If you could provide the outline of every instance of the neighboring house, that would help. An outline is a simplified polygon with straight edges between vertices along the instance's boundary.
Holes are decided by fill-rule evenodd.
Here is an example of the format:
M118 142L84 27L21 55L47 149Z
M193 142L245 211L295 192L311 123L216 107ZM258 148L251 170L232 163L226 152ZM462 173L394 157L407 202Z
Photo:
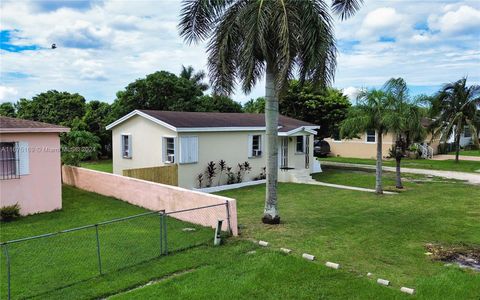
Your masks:
M359 138L349 139L340 139L338 136L324 139L330 144L330 156L334 156L358 158L376 159L377 136L375 130L371 130L359 135ZM392 133L383 134L382 141L382 157L389 157L389 151L395 143L395 137ZM438 153L438 147L439 143L438 139L431 140L433 135L429 134L425 139L423 144L430 146L427 150L430 149L431 155L434 155ZM422 125L427 128L431 123L430 119L422 118Z
M223 160L236 172L238 163L248 162L252 168L250 172L245 175L244 181L249 181L259 176L266 164L266 153L265 120L264 114L232 113L174 112L170 111L136 110L107 126L112 132L113 160L113 173L123 175L123 170L150 167L178 165L178 186L189 188L198 188L197 176L204 173L210 160L216 163L218 169L218 161ZM291 118L279 116L279 138L278 136L279 167L283 172L279 172L279 180L290 181L289 174L300 171L310 175L314 166L313 149L314 136L319 126ZM225 184L226 176L224 171L221 184ZM217 185L218 177L213 182Z
M470 126L465 126L463 131L460 136L460 147L464 147L466 146L474 143L473 138L472 132L469 127ZM448 140L447 143L454 143L455 141L455 136L453 133ZM480 134L479 132L479 136L480 138Z
M62 208L60 143L59 132L69 132L68 128L45 123L0 116L0 207L16 204L20 205L22 215L55 210Z

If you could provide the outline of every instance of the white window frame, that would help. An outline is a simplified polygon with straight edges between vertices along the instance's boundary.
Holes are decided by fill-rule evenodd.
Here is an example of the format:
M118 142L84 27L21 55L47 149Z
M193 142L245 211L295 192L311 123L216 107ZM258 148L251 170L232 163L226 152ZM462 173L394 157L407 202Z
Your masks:
M175 164L177 161L176 137L172 136L165 136L163 137L162 138L162 159L163 163L168 164ZM173 141L173 154L171 157L168 153L168 148L167 150L168 144L168 139L172 139ZM169 155L172 159L173 157L173 161L169 159Z
M262 157L263 153L263 136L260 134L250 134L248 137L248 157L251 158L258 158ZM254 148L254 138L258 136L258 144L256 148Z
M466 138L471 138L472 136L472 131L471 131L469 126L465 126L464 128L463 137ZM467 133L468 131L469 135L467 136L466 132Z
M193 164L198 163L199 149L198 136L180 136L179 139L179 161L178 159L179 164Z
M301 135L303 136L295 136L295 154L305 154L306 150L306 137L305 135ZM303 138L302 139L302 151L298 151L298 143L299 137Z
M128 133L122 133L121 136L121 155L123 159L132 159L132 135ZM127 149L125 152L125 137L127 137Z
M365 143L371 144L375 144L377 141L377 133L378 132L374 131L374 141L372 142L373 141L368 141L368 135L369 137L368 131L368 129L365 133Z

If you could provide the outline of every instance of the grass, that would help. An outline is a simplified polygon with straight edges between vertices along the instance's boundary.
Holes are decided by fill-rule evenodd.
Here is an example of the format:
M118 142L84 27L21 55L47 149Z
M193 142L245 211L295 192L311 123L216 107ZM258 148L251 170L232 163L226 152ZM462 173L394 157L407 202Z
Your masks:
M480 274L453 266L445 267L443 263L432 261L425 253L425 244L431 242L446 245L466 244L480 246L480 188L457 182L434 182L439 180L432 182L405 182L406 190L397 195L380 196L370 193L336 189L317 186L293 184L279 184L279 206L282 224L275 226L261 225L263 201L265 190L263 186L251 186L239 190L223 191L221 195L237 198L238 215L243 237L265 240L271 243L272 247L285 247L293 249L298 253L308 252L316 255L320 261L333 261L341 264L344 269L361 277L370 271L376 277L389 279L395 288L402 286L417 288L417 297L423 299L477 299L480 295ZM328 169L324 174L315 176L320 180L335 183L373 188L374 180L374 173L354 173ZM391 184L392 176L387 174L386 182Z
M150 218L120 227L108 233L100 231L104 273L100 277L97 272L94 232L84 231L31 241L24 244L9 244L9 251L12 262L12 299L27 297L35 299L97 299L112 296L116 298L148 298L209 299L214 295L218 298L255 298L276 299L281 298L310 299L314 297L324 299L349 297L354 290L357 298L370 299L377 297L392 299L406 299L405 295L393 290L378 286L374 282L347 272L330 270L320 264L305 261L298 256L287 256L282 253L259 247L251 242L235 239L227 240L223 247L214 247L207 244L159 258L151 249L158 249L158 231L151 230ZM2 241L40 234L146 212L146 210L111 198L65 186L63 190L63 210L29 216L10 223L2 223ZM181 245L182 239L180 229L187 224L169 218L169 248ZM1 298L6 298L6 269L1 267ZM157 283L135 290L152 280ZM154 225L158 226L158 219L153 219ZM212 237L213 233L209 230L208 236ZM1 265L5 264L4 256ZM113 268L122 265L126 267Z
M8 244L8 252L11 260L12 278L11 284L13 295L20 298L42 295L51 291L96 277L99 273L95 227L38 239L30 240L25 242ZM63 190L63 210L30 216L8 223L2 223L2 241L10 240L58 231L147 212L146 210L111 198L65 186ZM101 257L102 272L107 274L157 258L160 254L160 218L158 214L154 213L145 216L98 226ZM213 235L212 229L167 218L168 238L168 251L177 251L197 245L211 242ZM2 287L6 282L6 268L2 268L1 279ZM197 229L192 232L182 231L186 226ZM5 263L5 255L1 253L2 267ZM2 288L1 297L5 296L6 290Z
M461 150L459 153L460 156L480 156L480 150ZM451 152L448 154L455 155L455 151Z
M86 168L98 171L110 173L113 173L113 166L111 158L110 160L106 160L92 161L81 162L80 166L84 168Z
M427 169L436 170L458 171L461 172L474 172L480 169L480 161L475 161L461 160L457 163L453 160L436 160L414 159L403 159L401 165L402 167L407 168ZM375 160L373 159L352 158L342 157L328 157L324 158L319 158L320 162L325 161L360 164L375 165ZM384 160L382 165L393 167L395 166L395 161L391 160Z

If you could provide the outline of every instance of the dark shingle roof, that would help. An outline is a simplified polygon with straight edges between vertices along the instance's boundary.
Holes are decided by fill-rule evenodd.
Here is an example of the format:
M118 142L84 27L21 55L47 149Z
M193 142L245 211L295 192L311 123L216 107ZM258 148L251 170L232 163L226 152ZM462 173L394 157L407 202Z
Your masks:
M35 121L28 120L8 117L0 116L0 131L3 132L68 132L69 128L57 125Z
M184 112L168 111L146 110L138 110L144 113L159 120L169 124L177 128L196 128L219 127L265 127L265 118L264 114L244 113L228 113L206 112ZM280 115L279 118L279 131L284 132L304 126L316 126L316 125L303 121Z

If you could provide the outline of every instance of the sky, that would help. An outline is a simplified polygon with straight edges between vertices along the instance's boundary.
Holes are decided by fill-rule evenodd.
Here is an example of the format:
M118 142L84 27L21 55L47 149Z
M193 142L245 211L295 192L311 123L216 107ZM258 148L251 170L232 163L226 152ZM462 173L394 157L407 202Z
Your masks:
M81 94L88 100L114 101L117 91L124 89L130 82L159 70L165 70L178 74L182 65L206 70L206 44L188 45L179 37L177 26L181 4L179 0L134 1L102 0L1 0L0 9L0 102L16 101L20 98L30 98L39 93L52 89ZM343 22L336 18L335 29L338 50L337 69L334 86L353 98L359 89L381 87L384 82L393 77L401 77L406 80L413 95L434 93L445 83L455 81L466 75L470 84L480 84L480 0L453 1L429 0L365 0L364 6L355 16ZM265 94L263 79L247 96L238 90L231 98L242 103ZM57 45L57 49L50 49L53 42Z

